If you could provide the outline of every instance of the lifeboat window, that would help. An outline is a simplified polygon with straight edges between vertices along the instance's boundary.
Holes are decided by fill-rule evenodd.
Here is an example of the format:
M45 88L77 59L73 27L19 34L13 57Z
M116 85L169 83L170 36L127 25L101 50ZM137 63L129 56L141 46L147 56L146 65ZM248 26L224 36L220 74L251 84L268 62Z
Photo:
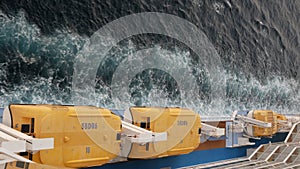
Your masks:
M16 167L20 168L24 168L25 166L25 162L19 161L16 162Z
M146 128L146 122L140 122L140 127L142 128Z
M28 156L29 153L27 152L20 152L19 155L22 156Z
M28 124L22 124L21 127L21 132L24 133L29 133L30 125Z
M86 153L89 154L90 152L90 147L86 147Z
M30 152L29 155L29 160L32 160L33 156Z
M35 119L33 118L31 118L31 133L34 133L34 125Z
M120 140L121 138L121 133L117 133L116 140Z

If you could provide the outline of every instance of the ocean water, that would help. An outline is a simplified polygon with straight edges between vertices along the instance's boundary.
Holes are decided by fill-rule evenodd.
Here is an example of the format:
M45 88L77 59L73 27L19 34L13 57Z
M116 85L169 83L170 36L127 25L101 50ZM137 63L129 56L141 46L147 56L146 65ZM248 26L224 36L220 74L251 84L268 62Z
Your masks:
M85 99L84 104L113 108L121 108L134 105L145 106L181 106L190 108L203 115L229 115L233 110L258 109L271 109L281 113L300 113L300 19L300 1L247 1L222 0L210 1L193 0L163 1L101 1L93 0L84 2L79 0L62 1L56 0L35 1L27 0L20 2L8 0L1 0L0 8L0 107L13 103L74 104L73 92L74 65L79 59L80 52L84 50L93 34L107 24L119 18L137 13L150 12L166 13L183 19L195 25L205 36L217 52L222 69L213 75L207 69L214 69L204 63L211 55L199 56L187 45L171 37L151 33L134 35L114 44L98 67L93 80L94 86L92 94L93 100ZM128 101L114 99L113 91L114 77L119 67L126 60L134 67L146 61L136 55L139 51L151 49L151 56L161 58L166 62L166 70L151 68L139 71L130 81L125 94L117 91L117 95L122 96L126 94ZM186 79L179 80L173 77L169 71L176 67L183 67L188 71L197 91L187 91L193 93L193 97L184 97L184 92L180 86ZM126 69L122 72L130 75L130 70ZM104 52L100 49L95 50L99 53ZM167 21L161 25L169 25ZM116 88L122 88L121 84Z

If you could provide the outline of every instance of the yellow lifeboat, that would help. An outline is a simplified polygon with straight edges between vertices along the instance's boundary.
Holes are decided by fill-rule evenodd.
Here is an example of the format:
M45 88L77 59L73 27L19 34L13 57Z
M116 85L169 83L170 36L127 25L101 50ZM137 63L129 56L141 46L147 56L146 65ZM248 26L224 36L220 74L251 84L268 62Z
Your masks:
M250 134L255 137L262 137L271 136L276 133L277 133L280 128L280 121L285 121L287 120L285 116L280 114L278 114L271 110L252 110L254 111L250 111L247 116L256 120L258 120L264 122L270 123L272 124L271 127L261 127L256 125L250 126L247 129Z
M16 161L14 162L10 162L5 165L5 169L67 169L69 168L65 168L53 166L46 165L35 163L29 163L20 161Z
M54 149L46 150L42 150L36 153L21 153L21 155L33 161L38 163L61 167L76 167L74 168L101 165L106 163L118 156L120 149L120 143L121 121L120 117L113 114L107 109L88 106L71 106L49 105L10 105L3 120L13 128L17 130L37 138L54 138Z
M135 125L153 132L167 132L167 140L165 141L151 143L141 144L133 143L128 158L154 158L175 155L185 154L189 153L199 146L200 142L201 124L200 120L200 116L194 112L188 109L180 108L171 108L149 107L130 107L130 112L132 120L131 122Z

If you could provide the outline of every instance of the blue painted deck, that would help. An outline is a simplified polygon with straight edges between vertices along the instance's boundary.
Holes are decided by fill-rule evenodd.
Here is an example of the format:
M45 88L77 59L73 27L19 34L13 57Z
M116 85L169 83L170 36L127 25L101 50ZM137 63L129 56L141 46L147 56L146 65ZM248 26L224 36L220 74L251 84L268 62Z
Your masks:
M195 151L189 154L184 155L167 157L163 158L144 160L132 160L127 162L123 162L110 164L106 164L102 166L95 167L91 167L88 169L146 169L157 169L164 168L173 169L187 166L194 165L222 160L240 157L246 156L246 150L249 148L254 148L260 146L258 145L269 143L270 141L275 142L283 141L287 135L287 133L278 133L271 138L264 138L260 140L250 140L256 144L252 146L247 146L235 148L222 148L207 150L203 150Z

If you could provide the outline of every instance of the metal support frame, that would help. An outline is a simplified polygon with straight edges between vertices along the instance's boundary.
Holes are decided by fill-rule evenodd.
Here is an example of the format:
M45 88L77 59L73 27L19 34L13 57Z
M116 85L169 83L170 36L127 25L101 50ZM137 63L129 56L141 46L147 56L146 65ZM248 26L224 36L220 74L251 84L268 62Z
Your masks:
M3 164L8 162L17 161L29 162L31 163L32 161L25 158L15 153L23 152L27 151L31 153L34 153L40 150L51 149L55 148L54 147L54 139L52 138L42 138L40 139L34 138L25 134L0 123L0 158L1 156L0 164Z
M225 129L223 128L216 127L205 123L201 123L202 127L201 128L202 134L203 134L214 137L220 137L225 135Z
M134 125L130 123L123 121L122 122L122 133L126 135L129 140L133 143L142 143L140 144L151 142L166 141L167 139L167 134L166 132L156 133L145 129Z
M48 149L53 149L54 147L54 138L34 138L16 130L9 127L5 125L0 123L0 132L4 133L3 136L8 135L9 135L8 139L12 139L15 141L20 140L25 142L26 144L26 150L30 152L35 153L36 151ZM14 138L16 139L13 139Z
M273 124L266 122L265 122L251 118L246 116L236 115L236 116L235 118L251 124L256 125L260 127L268 128L273 126L271 125Z
M26 162L33 163L33 162L27 159L12 152L4 148L0 147L0 151L1 157L0 164L3 164L8 162L17 161L21 161Z

